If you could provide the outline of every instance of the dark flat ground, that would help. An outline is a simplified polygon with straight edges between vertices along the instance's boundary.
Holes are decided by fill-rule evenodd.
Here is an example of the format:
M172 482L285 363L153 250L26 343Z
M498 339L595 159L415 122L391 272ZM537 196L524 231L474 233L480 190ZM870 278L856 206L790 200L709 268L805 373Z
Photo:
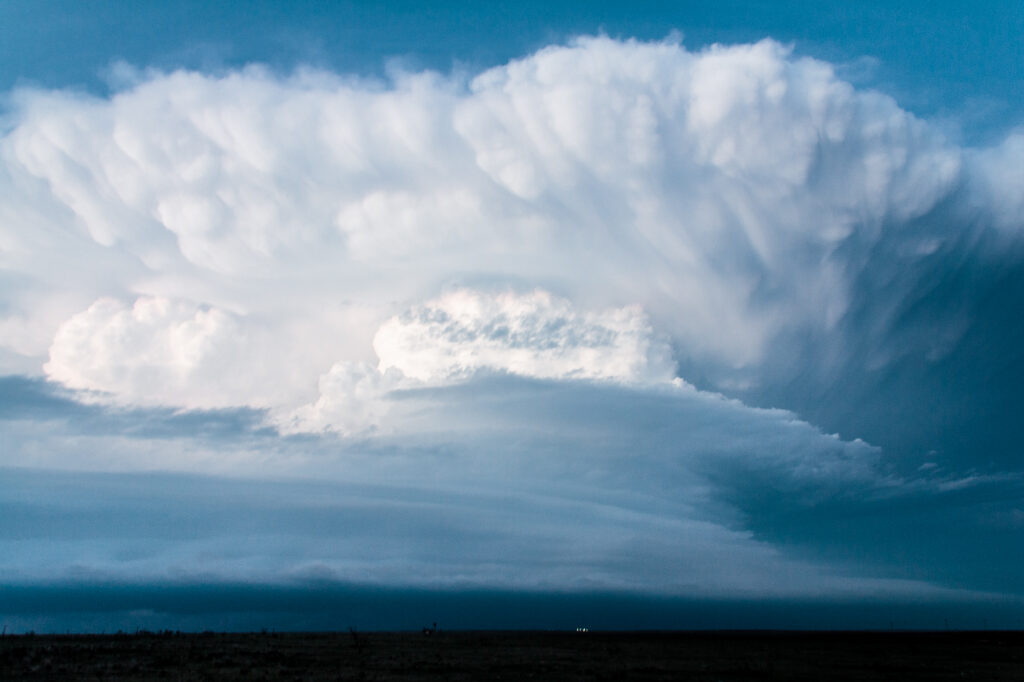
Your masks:
M761 680L1024 680L1024 632L859 633L725 632L617 633L506 632L442 632L428 636L418 633L342 633L67 635L6 636L0 639L0 680L243 680L705 680L712 681Z

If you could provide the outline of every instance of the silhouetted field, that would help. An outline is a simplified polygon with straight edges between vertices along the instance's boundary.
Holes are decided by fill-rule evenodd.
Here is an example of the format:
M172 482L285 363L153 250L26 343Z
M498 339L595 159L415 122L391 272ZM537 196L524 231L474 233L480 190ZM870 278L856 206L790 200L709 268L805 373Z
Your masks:
M912 633L675 632L668 633L444 632L428 635L417 633L344 633L325 633L72 635L29 635L0 637L0 680L66 680L418 680L722 680L1024 680L1024 632Z

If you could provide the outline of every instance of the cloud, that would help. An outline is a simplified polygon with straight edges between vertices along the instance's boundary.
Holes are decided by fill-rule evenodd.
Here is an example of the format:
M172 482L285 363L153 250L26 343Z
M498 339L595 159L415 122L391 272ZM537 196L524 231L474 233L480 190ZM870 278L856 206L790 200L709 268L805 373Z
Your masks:
M264 551L243 542L216 556L217 534L189 543L47 547L43 531L10 548L10 571L78 565L110 574L198 565L229 576L274 576L322 570L341 579L413 580L435 566L431 579L484 584L624 587L684 593L701 585L721 593L772 588L786 594L880 587L878 580L919 578L898 556L915 556L926 580L1020 591L996 556L958 574L932 525L917 543L908 515L882 529L875 522L891 499L919 510L985 486L1014 491L1021 436L1016 406L1024 329L1012 314L1024 301L1019 132L989 149L962 149L879 93L853 88L825 62L797 57L773 40L690 52L680 45L580 37L465 79L428 72L397 74L387 83L304 69L284 78L257 67L218 74L146 71L109 98L27 89L11 93L0 149L0 368L71 388L79 412L49 406L37 421L21 412L6 420L6 466L312 477L377 491L339 489L328 518L292 499ZM937 513L952 528L950 546L975 549L979 523ZM308 522L331 527L297 546L285 538ZM1015 518L1010 495L977 517ZM862 556L827 553L833 535ZM227 513L224 528L238 532L241 517ZM977 538L1006 539L989 528Z
M7 445L0 459L7 485L0 488L1 568L8 581L29 583L65 580L286 583L310 579L427 587L486 587L570 591L617 590L687 596L939 598L967 588L1020 593L1016 563L997 560L1014 552L1010 529L965 521L961 511L973 496L989 500L982 512L998 522L1019 507L1019 482L952 479L942 472L905 480L892 475L879 448L826 435L782 410L759 410L685 386L648 387L493 375L454 385L394 391L382 430L359 438L315 437L281 438L223 413L180 415L167 411L114 412L94 405L86 412L68 400L68 418L35 423L22 412L2 414ZM48 390L41 384L12 386L21 404ZM951 559L966 549L977 550L981 566Z
M363 362L340 361L319 379L320 398L315 402L275 416L278 428L286 432L330 430L350 434L378 427L390 409L388 393L395 390L444 385L468 380L481 373L505 373L541 379L604 380L628 383L675 382L671 352L665 340L656 338L643 312L637 307L586 313L575 311L569 302L538 289L524 295L512 292L492 293L462 288L410 309L384 322L374 336L373 346L379 360L375 368Z
M522 295L507 293L489 296L472 290L458 290L387 321L374 336L374 347L383 370L394 368L415 379L426 382L447 381L483 368L539 378L610 379L629 382L670 381L675 374L666 342L655 340L646 316L637 307L583 314L574 311L568 301L553 298L548 292L538 290Z
M245 405L267 406L263 394L314 395L318 379L337 362L376 362L371 342L384 322L455 287L549 291L585 314L637 306L679 359L700 364L724 386L756 377L763 366L798 358L773 341L802 330L828 331L847 313L854 279L869 252L884 236L956 196L967 174L980 178L1010 152L974 154L965 165L964 153L882 94L855 90L821 61L794 58L774 41L688 52L678 44L583 38L489 70L466 82L430 73L406 73L387 85L305 70L283 79L256 68L214 76L193 72L149 72L109 99L27 89L16 93L1 151L3 268L25 284L5 294L4 337L9 367L24 367L28 358L72 357L68 324L94 318L109 298L134 306L137 301L166 300L172 308L191 305L248 329L267 329L256 351L248 332L234 333L234 356L247 357L271 390L252 391L248 372L234 372L207 386L167 393L185 407L225 405L251 394ZM84 388L118 392L117 382L51 358L53 377ZM1017 211L1012 190L984 190L984 210L1012 223ZM126 387L125 399L137 400L144 391ZM920 248L927 251L935 236L922 234ZM99 356L118 357L112 346Z
M380 426L391 407L388 394L393 390L415 386L418 382L408 379L399 370L381 371L365 363L343 361L334 364L318 381L319 396L315 402L303 405L289 411L278 412L272 416L273 423L280 432L290 434L307 432L330 431L347 435L358 434L373 430Z
M50 350L50 360L44 367L49 377L71 388L103 391L123 400L135 403L180 404L185 401L183 391L201 395L210 391L206 384L217 386L231 354L233 341L238 334L238 323L222 311L214 309L201 309L159 298L139 298L130 309L113 299L100 299L83 312L72 317L59 328Z
M834 577L806 562L790 560L745 534L707 522L630 511L582 500L450 492L427 488L415 490L304 481L261 482L160 475L88 475L76 477L14 472L22 495L5 494L0 502L7 514L3 565L7 584L62 581L71 578L108 581L246 581L278 584L313 579L427 587L499 586L506 589L623 590L716 597L738 591L775 597L821 593L931 595L944 592L912 581ZM182 487L191 488L195 504L190 510L180 505Z
M497 376L453 386L405 391L392 405L390 430L370 440L301 439L294 441L238 435L229 440L191 428L168 440L136 435L130 428L89 432L88 419L69 426L50 424L43 433L24 420L5 421L11 447L4 452L2 465L66 466L203 473L208 476L46 473L8 469L0 496L5 553L3 568L8 580L63 580L79 576L144 579L195 578L281 582L316 575L385 585L492 586L540 589L621 589L704 596L739 591L786 595L841 591L929 590L928 586L848 578L826 567L787 557L751 536L718 501L716 473L736 469L767 478L798 500L808 489L875 487L877 451L862 443L842 443L779 411L759 411L685 387L667 385L659 396L635 387ZM208 477L231 470L248 472L248 482ZM650 420L663 426L651 432Z
M1010 134L998 145L972 154L972 179L980 185L976 202L975 210L984 213L990 206L997 206L1001 209L992 217L997 226L1018 235L1024 223L1024 201L1019 190L1024 184L1024 171L1017 161L1024 152L1024 130L1016 130Z

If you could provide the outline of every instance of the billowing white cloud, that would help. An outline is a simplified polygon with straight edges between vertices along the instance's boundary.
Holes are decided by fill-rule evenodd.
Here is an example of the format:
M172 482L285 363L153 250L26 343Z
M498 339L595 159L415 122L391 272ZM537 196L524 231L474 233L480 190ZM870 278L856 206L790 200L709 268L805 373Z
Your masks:
M290 366L300 373L304 369L298 352L274 346L290 332L263 328L256 320L235 315L221 309L158 297L140 297L130 304L109 298L99 299L86 310L71 317L59 327L50 348L49 359L43 368L49 378L71 388L94 393L83 396L93 400L109 400L124 405L217 408L237 406L270 407L286 404L311 391L286 380L283 367ZM267 359L276 354L280 366L271 365Z
M183 393L209 393L208 384L216 385L234 348L234 340L239 334L237 321L220 310L200 309L158 298L141 298L130 308L113 299L100 299L83 312L72 317L59 328L50 350L50 359L44 368L50 377L72 388L103 391L130 402L176 404L188 399Z
M25 90L15 93L0 151L0 265L11 284L0 295L0 360L7 369L46 365L52 378L133 401L200 407L231 405L292 408L315 399L318 383L337 364L382 362L415 379L483 367L538 376L646 380L672 371L662 349L728 373L798 359L798 351L771 342L781 336L831 329L847 310L851 285L881 238L944 202L991 215L989 221L1012 226L1021 210L1011 159L1015 143L968 156L882 94L853 89L826 63L794 56L774 41L689 52L677 44L584 38L490 69L467 82L430 73L406 74L385 85L305 70L283 79L256 68L219 75L148 72L108 100L68 93ZM456 348L437 324L414 318L445 307L452 290L546 292L573 308L562 331L541 327L528 331L534 351L516 351L493 340ZM131 307L160 299L172 311L165 335L133 347L112 332L119 320L107 298ZM611 345L571 345L565 335L586 328L611 330ZM147 363L163 364L161 396L133 380ZM170 338L209 325L189 353ZM206 380L212 353L231 359L217 381ZM927 230L916 236L925 255L938 238ZM89 323L108 330L86 339Z
M463 381L480 371L503 372L532 378L606 380L629 383L668 383L675 377L668 343L656 337L642 311L635 307L594 312L576 312L569 302L539 290L524 294L458 289L387 320L374 335L373 346L379 359L376 367L360 361L340 360L318 379L319 398L311 404L299 405L304 394L300 382L278 380L278 373L308 374L311 368L287 349L271 363L267 361L274 349L274 334L251 320L214 308L154 297L141 297L130 305L105 297L60 325L44 368L48 377L74 389L95 392L88 397L130 405L218 408L237 406L271 408L273 421L285 431L328 429L348 434L377 426L388 410L386 394L392 390Z
M462 288L417 306L387 320L374 335L373 345L379 360L375 368L363 362L340 361L318 380L320 396L315 403L275 414L276 425L284 431L327 430L350 434L380 426L389 410L388 393L395 390L444 385L464 381L479 373L505 373L540 379L602 380L630 384L670 383L675 379L670 349L664 339L657 338L643 312L635 307L595 312L577 312L568 302L539 289L522 295L509 291L491 293Z
M669 381L675 376L669 347L663 340L656 339L644 313L637 307L581 314L574 310L568 301L557 299L540 289L524 295L509 293L490 295L468 290L459 290L417 307L384 323L373 339L381 370L395 368L407 376L430 384L467 376L480 369L508 372L530 377L561 379L608 379L629 382Z
M348 435L366 433L380 427L391 407L388 395L391 391L415 386L419 383L409 379L397 370L380 371L374 367L362 362L341 361L333 365L318 381L319 396L316 401L290 410L279 410L272 417L276 428L283 433L293 433L327 431Z

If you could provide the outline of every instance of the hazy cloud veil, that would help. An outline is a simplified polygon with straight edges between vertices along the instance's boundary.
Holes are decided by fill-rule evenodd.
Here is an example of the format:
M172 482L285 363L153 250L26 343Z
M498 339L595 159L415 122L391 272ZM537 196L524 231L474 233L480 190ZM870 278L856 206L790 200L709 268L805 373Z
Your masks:
M25 88L12 93L0 141L0 362L4 374L46 378L16 384L55 410L45 423L8 408L1 465L114 472L167 471L261 477L259 496L223 480L194 504L209 520L184 537L168 524L152 538L111 533L124 509L153 515L178 503L160 491L149 504L132 490L158 479L108 478L109 494L54 495L26 478L23 495L5 493L24 521L0 554L5 575L202 575L275 581L310 575L384 583L622 589L687 594L950 594L980 590L1020 594L1024 585L1002 564L959 571L938 543L918 546L899 534L939 537L943 518L880 536L873 525L890 506L970 505L953 494L971 488L988 501L971 523L948 529L953 545L984 536L996 552L1023 524L1018 431L1009 397L1021 375L1024 198L1023 133L982 151L960 147L885 95L852 87L825 62L796 57L772 40L689 52L676 41L646 43L597 37L548 48L467 79L433 73L404 73L385 83L307 69L283 77L256 67L218 74L139 71L111 98ZM45 510L69 503L94 522L56 543ZM965 393L991 406L982 436L969 436ZM242 414L233 439L200 425ZM828 534L843 534L850 555L834 552ZM153 423L180 425L153 436Z

